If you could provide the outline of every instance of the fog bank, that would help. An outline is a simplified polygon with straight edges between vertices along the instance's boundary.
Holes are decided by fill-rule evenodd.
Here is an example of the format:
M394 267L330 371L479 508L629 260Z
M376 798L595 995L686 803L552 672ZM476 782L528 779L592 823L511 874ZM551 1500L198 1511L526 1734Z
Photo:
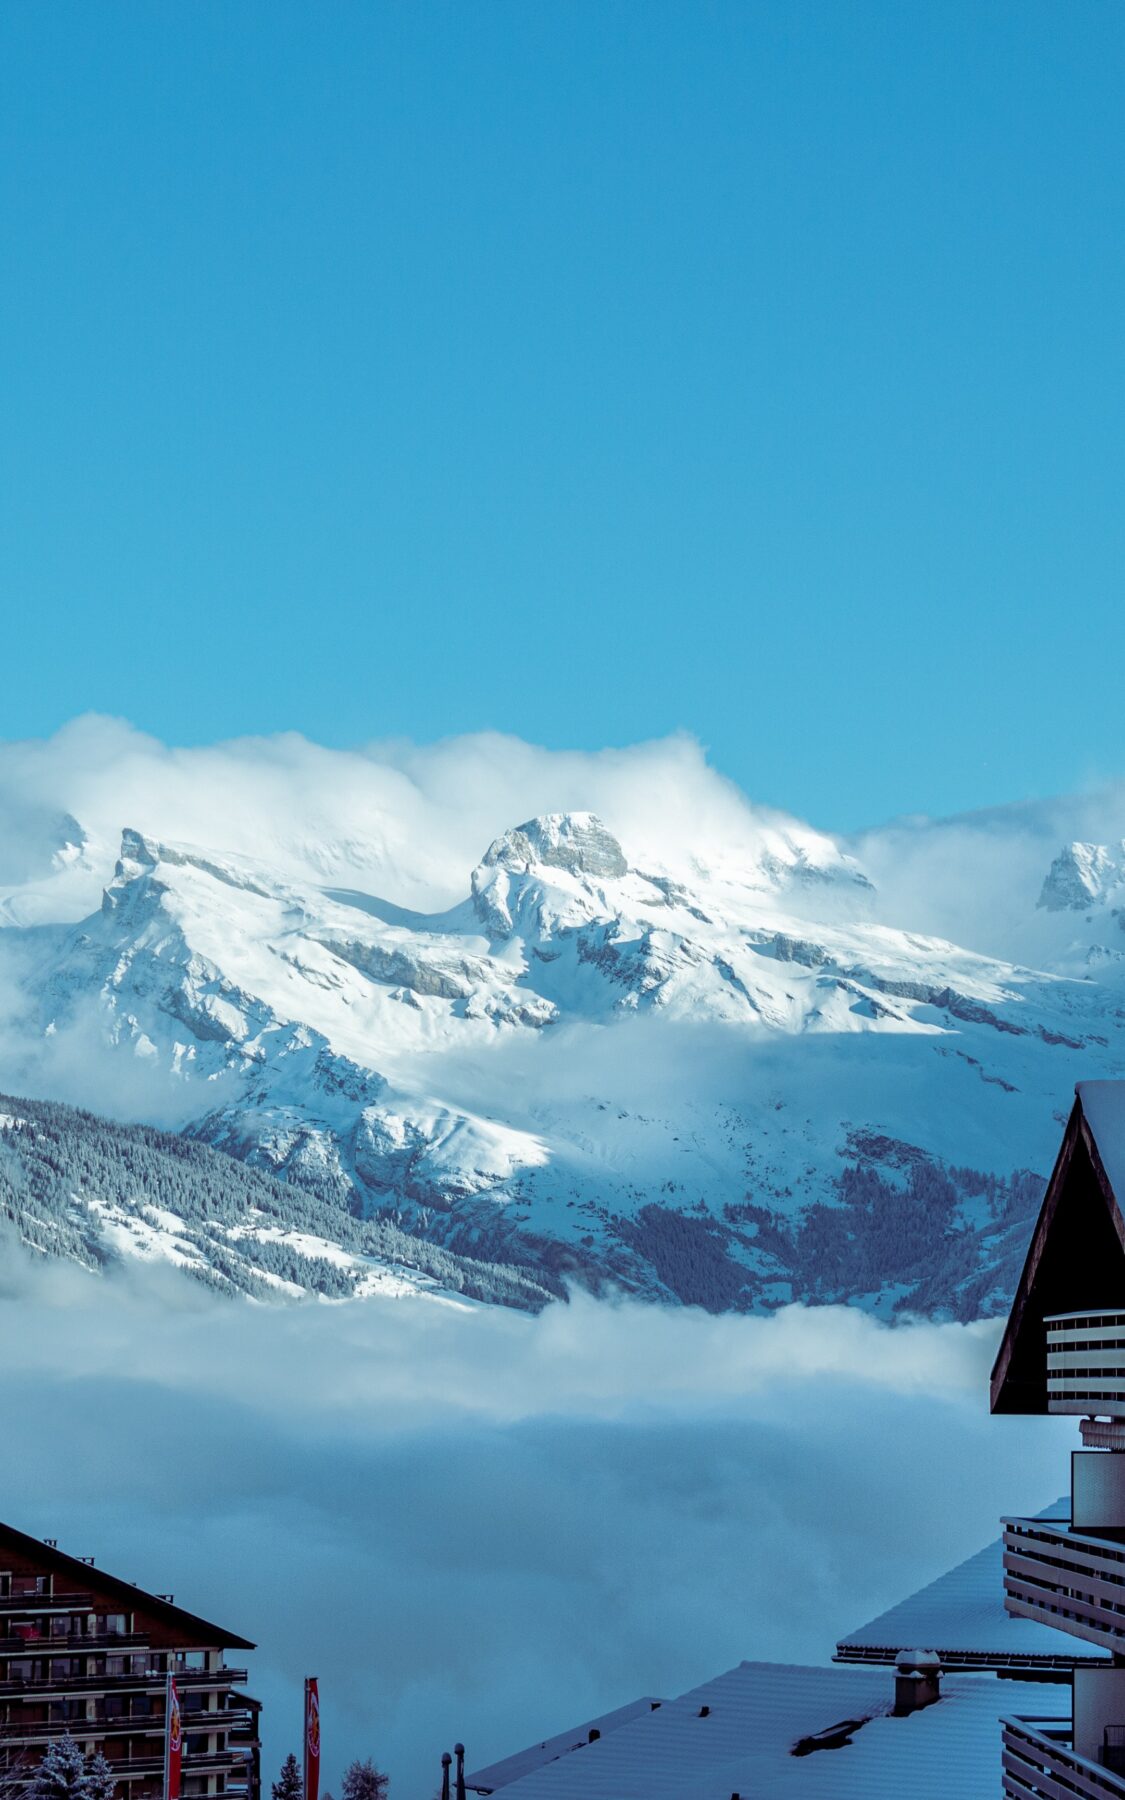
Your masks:
M0 1264L2 1517L255 1638L251 1685L265 1700L265 1772L298 1743L301 1678L318 1673L323 1693L326 1784L336 1792L344 1761L368 1753L391 1771L398 1800L431 1794L441 1748L461 1737L477 1763L644 1692L673 1693L745 1657L824 1661L837 1637L994 1536L1000 1511L1038 1508L1058 1491L1065 1424L988 1418L985 1394L997 1327L908 1324L889 1329L850 1309L789 1309L763 1320L579 1300L535 1317L416 1301L271 1308L217 1301L180 1277L98 1280L64 1267L32 1266L7 1243Z

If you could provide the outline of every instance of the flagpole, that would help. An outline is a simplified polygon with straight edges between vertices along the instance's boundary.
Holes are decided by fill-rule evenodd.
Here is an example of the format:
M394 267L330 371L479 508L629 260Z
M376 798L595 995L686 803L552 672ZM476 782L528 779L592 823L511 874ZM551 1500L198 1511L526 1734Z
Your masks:
M183 1737L178 1695L173 1667L167 1675L163 1800L180 1800L182 1781Z
M318 1800L320 1781L321 1746L318 1677L307 1677L304 1684L303 1783L303 1800Z

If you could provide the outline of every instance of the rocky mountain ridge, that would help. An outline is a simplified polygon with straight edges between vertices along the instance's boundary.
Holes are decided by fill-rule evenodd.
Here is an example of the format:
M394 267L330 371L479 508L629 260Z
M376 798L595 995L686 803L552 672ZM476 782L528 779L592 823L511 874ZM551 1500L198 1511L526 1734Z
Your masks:
M0 898L18 999L8 1028L25 1052L28 1091L51 1092L81 1054L142 1118L174 1111L188 1135L348 1212L555 1289L567 1279L719 1307L769 1307L793 1298L852 1299L882 1311L911 1306L966 1316L1003 1305L1074 1081L1125 1066L1121 981L1112 943L1100 944L1087 916L1065 924L1077 905L1092 906L1112 939L1115 850L1073 844L1049 872L1040 901L1064 931L1055 965L1034 969L879 922L877 889L856 859L824 835L772 825L753 848L640 858L593 813L545 813L500 833L467 878L465 898L440 913L415 912L367 891L128 828L98 912L50 924L50 884L37 887L33 922L17 891ZM69 827L55 865L65 881L84 852Z

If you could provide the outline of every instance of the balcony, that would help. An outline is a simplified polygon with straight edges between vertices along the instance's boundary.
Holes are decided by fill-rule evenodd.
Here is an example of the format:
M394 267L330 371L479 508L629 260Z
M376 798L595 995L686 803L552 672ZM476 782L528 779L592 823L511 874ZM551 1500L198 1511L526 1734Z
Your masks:
M0 1614L12 1611L35 1609L48 1609L81 1611L86 1613L108 1610L104 1602L98 1608L89 1591L51 1590L49 1586L37 1589L33 1585L14 1586L9 1593L0 1596Z
M1033 1619L1119 1654L1125 1654L1125 1545L1070 1530L1065 1521L1054 1522L1040 1519L1008 1518L1004 1520L1004 1585L1006 1610L1013 1615Z
M163 1734L165 1722L162 1708L159 1712L129 1715L99 1713L60 1720L18 1720L0 1724L0 1742L19 1741L39 1742L45 1735L57 1735L66 1730L77 1740L92 1738ZM185 1735L211 1735L217 1733L250 1733L256 1729L256 1716L251 1710L231 1708L210 1712L185 1711L182 1716Z
M1049 1413L1094 1414L1125 1418L1125 1313L1085 1312L1051 1316L1045 1321L1047 1332L1047 1392Z
M1069 1731L1055 1719L1009 1718L1003 1719L1003 1792L1006 1800L1125 1800L1125 1779L1103 1766L1079 1757L1068 1746Z
M101 1649L121 1650L147 1648L147 1634L130 1632L56 1634L49 1632L12 1632L12 1621L7 1621L7 1636L0 1635L0 1653L7 1655L48 1651L62 1654ZM0 1631L4 1630L6 1622L0 1621Z
M29 1695L35 1698L83 1693L122 1692L164 1693L168 1676L159 1669L142 1673L85 1675L32 1678L12 1677L0 1681L0 1699ZM210 1688L224 1689L244 1684L248 1678L248 1670L224 1666L215 1670L175 1670L176 1686L182 1697L186 1691Z

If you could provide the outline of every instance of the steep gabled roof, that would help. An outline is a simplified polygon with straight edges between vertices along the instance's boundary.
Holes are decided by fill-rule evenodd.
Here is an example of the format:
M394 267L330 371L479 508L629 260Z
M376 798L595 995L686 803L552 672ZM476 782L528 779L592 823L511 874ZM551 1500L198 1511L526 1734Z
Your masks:
M11 1526L0 1523L0 1560L6 1549L29 1562L37 1571L56 1573L66 1576L77 1593L94 1593L119 1602L130 1611L136 1610L183 1634L192 1643L253 1651L255 1644L191 1613L162 1597L148 1593L132 1583L107 1573Z
M992 1412L1030 1414L1047 1412L1045 1318L1057 1313L1125 1309L1125 1081L1079 1082L1076 1098L1041 1208L992 1375L991 1402Z

